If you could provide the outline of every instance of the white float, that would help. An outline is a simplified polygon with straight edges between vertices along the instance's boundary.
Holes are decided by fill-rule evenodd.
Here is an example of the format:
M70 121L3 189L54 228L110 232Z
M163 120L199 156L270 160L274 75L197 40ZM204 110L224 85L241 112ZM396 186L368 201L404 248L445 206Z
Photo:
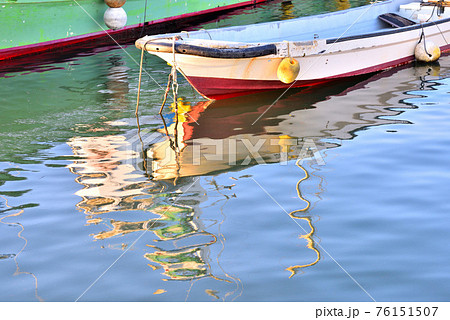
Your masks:
M104 17L104 21L107 27L111 29L115 30L123 28L126 24L127 20L127 15L125 11L122 7L117 8L113 8L109 7L105 12Z

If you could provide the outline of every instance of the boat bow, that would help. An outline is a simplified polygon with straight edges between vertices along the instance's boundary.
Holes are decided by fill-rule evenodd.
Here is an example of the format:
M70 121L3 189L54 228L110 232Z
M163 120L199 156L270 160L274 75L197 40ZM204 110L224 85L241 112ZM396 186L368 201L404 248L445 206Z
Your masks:
M190 39L184 40L181 36L176 36L171 38L162 38L146 37L136 40L136 46L140 49L144 49L151 53L172 53L183 54L214 58L231 59L252 58L271 55L276 55L278 52L276 44L253 44L237 42L221 41Z

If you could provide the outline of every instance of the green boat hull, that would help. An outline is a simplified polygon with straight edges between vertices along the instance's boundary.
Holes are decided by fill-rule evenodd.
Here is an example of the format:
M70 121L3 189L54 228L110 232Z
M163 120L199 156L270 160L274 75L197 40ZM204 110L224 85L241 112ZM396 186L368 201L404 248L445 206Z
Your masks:
M103 16L108 7L103 0L52 0L48 1L28 0L0 0L0 60L7 60L43 52L56 51L62 51L79 47L92 47L100 45L129 42L134 40L144 33L149 34L174 31L187 26L194 21L211 17L221 12L266 1L262 0L245 1L239 0L161 0L157 1L143 0L128 0L123 7L127 15L127 21L126 26L118 30L110 30L104 23Z

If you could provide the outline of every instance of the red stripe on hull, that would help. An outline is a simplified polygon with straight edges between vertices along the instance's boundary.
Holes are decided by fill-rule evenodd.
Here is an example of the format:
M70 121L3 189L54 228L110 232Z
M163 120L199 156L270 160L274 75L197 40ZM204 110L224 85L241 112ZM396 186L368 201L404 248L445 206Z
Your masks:
M190 76L186 77L190 84L202 95L210 99L218 100L256 93L271 90L295 88L318 85L337 80L338 79L372 73L409 63L415 60L414 55L404 58L359 70L346 73L331 77L303 81L299 80L292 84L285 84L280 81L274 80L254 80L234 79L207 77L198 77ZM446 52L450 51L450 44L441 48L442 52Z
M233 79L197 77L187 77L187 79L194 88L202 95L210 99L218 100L256 93L270 90L285 89L289 88L291 86L280 81L268 80L253 80ZM297 87L310 86L325 83L331 80L325 79L317 79L319 80L307 81L297 81L291 88Z
M113 45L117 43L122 44L133 42L143 34L148 35L163 33L176 32L186 28L192 27L192 24L207 20L218 13L222 13L236 9L260 3L266 2L268 0L252 0L239 3L180 15L156 20L148 22L125 27L119 30L108 30L72 37L22 46L3 49L0 49L0 64L6 60L10 60L43 53L49 53L60 54L90 48L94 48L100 46ZM144 32L141 31L144 26Z

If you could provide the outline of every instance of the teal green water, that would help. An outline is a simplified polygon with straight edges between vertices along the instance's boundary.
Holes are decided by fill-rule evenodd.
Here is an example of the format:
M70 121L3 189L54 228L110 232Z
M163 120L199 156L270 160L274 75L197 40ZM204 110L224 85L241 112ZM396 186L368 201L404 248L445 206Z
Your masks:
M185 112L179 119L179 157L174 157L158 113L170 67L153 56L146 57L141 99L139 114L141 130L139 135L134 113L137 93L139 51L131 46L40 66L36 70L8 72L0 80L0 281L0 301L289 301L447 301L450 293L449 214L448 190L450 174L450 57L441 57L439 65L425 66L410 65L366 77L303 90L292 90L266 112L279 93L275 92L209 103L198 96L184 80L180 80L180 106ZM280 10L281 2L248 10L246 19ZM174 114L166 107L165 118L170 134L174 129ZM197 149L200 153L200 166L191 161ZM300 11L305 2L291 2ZM235 16L221 22L238 20Z

